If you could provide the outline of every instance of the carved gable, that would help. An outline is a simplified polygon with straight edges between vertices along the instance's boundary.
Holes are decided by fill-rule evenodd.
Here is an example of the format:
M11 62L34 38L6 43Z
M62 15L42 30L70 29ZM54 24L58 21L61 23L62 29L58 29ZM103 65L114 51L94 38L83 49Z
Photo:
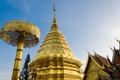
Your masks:
M85 75L83 80L99 80L99 75L102 74L107 76L107 74L103 71L101 66L96 62L92 56L90 57L89 58L88 63L86 68Z

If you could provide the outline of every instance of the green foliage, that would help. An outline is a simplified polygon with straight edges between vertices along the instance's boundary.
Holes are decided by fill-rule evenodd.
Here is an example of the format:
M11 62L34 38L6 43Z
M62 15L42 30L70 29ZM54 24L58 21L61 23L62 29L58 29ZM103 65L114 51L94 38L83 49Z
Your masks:
M19 80L28 80L29 75L29 71L28 64L30 61L30 56L29 53L26 57L25 62L23 66L22 70L19 76Z

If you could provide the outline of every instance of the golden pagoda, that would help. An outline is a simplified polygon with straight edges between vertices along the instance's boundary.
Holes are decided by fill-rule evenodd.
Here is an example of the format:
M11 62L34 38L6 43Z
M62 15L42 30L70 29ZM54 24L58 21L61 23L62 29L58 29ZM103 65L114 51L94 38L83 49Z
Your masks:
M56 10L54 6L54 16L52 25L51 29L47 35L39 49L37 54L33 60L29 65L30 71L30 75L29 80L82 80L81 76L80 75L80 71L81 63L78 58L75 57L70 48L65 38L61 32L60 31L58 27L58 25L56 19L56 13L55 15Z

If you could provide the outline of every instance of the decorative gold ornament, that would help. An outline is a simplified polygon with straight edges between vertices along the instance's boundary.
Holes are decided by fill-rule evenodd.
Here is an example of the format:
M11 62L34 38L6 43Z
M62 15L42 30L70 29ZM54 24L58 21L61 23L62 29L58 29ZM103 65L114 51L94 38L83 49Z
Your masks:
M13 68L12 79L10 80L18 80L18 79L20 68L22 56L22 52L24 47L26 48L27 47L29 48L34 46L38 44L40 37L40 32L39 28L34 25L31 23L24 21L19 21L15 20L17 21L11 21L6 23L0 32L0 38L2 39L9 44L11 44L13 46L17 46L16 56L14 64L14 70Z

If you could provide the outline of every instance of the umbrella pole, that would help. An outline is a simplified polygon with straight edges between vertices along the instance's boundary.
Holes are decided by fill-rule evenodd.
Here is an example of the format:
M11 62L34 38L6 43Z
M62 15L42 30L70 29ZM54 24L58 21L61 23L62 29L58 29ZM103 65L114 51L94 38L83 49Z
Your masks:
M24 45L25 32L21 32L21 33L18 40L18 44L17 48L15 61L14 64L14 68L12 73L12 77L11 80L18 80L19 75L20 71L21 61L22 60L22 56Z

